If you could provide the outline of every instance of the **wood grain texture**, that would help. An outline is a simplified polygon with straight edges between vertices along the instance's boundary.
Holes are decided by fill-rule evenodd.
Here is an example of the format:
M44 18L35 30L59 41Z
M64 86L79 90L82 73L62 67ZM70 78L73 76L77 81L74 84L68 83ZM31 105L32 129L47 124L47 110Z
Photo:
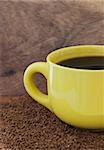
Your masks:
M37 0L39 1L33 0L29 1L25 0L24 1L18 0L0 0L0 95L21 95L25 93L22 81L24 69L31 63L35 61L44 61L48 53L56 49L67 46L83 44L104 44L104 0L51 0L53 1L47 0ZM42 79L38 84L43 87Z

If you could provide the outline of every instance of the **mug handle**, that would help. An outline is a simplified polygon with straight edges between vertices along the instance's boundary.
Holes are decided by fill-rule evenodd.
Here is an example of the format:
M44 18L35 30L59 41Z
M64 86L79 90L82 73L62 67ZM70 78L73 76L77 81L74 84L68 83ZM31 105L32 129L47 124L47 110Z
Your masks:
M33 80L33 75L37 74L35 73L40 73L44 75L47 80L48 78L48 64L45 62L37 62L35 63L31 63L33 64L29 65L24 74L24 85L27 92L30 96L38 102L46 107L50 110L52 111L50 104L49 98L48 95L47 95L43 93L39 90L38 89L35 84Z

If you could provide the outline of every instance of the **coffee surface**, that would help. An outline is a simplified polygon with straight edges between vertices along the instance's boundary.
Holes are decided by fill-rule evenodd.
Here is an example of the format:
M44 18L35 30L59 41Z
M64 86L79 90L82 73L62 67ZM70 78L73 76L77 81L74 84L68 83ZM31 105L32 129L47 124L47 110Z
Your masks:
M88 57L80 57L72 58L56 63L59 65L66 67L74 68L81 69L97 70L103 70L104 68L104 56L90 56L92 57L86 56Z

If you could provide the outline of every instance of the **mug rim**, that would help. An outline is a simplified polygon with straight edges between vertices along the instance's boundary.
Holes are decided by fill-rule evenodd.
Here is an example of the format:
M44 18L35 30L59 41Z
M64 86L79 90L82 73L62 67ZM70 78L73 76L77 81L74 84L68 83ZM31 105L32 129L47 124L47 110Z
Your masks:
M104 50L104 45L74 45L76 46L71 46L65 47L58 49L57 49L54 51L48 54L47 58L46 59L48 63L52 65L61 69L63 69L75 71L90 72L104 72L104 69L98 70L83 69L75 68L68 67L62 66L52 61L52 60L55 56L56 54L56 56L60 53L64 52L65 51L73 50L81 48L81 49L84 48L89 48L87 49L92 48L96 48L97 51L98 48L102 49L103 52ZM93 55L88 55L91 56ZM99 55L94 55L97 56ZM71 57L74 58L76 57ZM100 54L99 56L101 56ZM64 58L63 60L65 60Z

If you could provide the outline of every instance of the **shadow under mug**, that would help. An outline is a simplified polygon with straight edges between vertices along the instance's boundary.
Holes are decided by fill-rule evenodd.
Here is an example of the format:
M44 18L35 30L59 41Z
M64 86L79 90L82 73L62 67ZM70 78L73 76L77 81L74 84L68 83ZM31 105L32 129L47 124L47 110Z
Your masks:
M47 62L37 62L30 65L26 70L24 74L24 85L26 90L30 96L41 104L48 108L51 111L63 121L74 126L82 128L93 129L104 129L104 70L93 70L77 69L68 67L64 67L57 64L57 62L59 62L63 60L75 57L96 56L104 56L104 46L96 45L84 45L80 46L76 46L63 48L55 51L51 53L47 56ZM47 80L48 91L48 95L46 95L39 91L35 84L33 80L33 76L37 73L40 73L44 75Z

